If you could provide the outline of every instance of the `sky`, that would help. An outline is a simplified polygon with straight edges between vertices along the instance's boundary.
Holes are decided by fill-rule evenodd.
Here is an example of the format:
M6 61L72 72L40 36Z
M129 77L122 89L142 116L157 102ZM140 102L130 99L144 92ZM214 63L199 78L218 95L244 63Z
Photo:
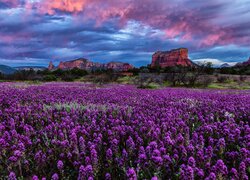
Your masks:
M250 0L137 0L0 0L0 64L12 66L47 66L50 60L56 65L61 61L71 60L82 57L89 59L95 62L100 62L105 63L111 61L115 61L128 62L136 66L140 66L149 64L153 53L160 50L164 51L177 48L184 47L189 49L189 58L195 62L203 61L212 62L216 65L220 65L224 63L234 64L238 62L246 61L250 55Z

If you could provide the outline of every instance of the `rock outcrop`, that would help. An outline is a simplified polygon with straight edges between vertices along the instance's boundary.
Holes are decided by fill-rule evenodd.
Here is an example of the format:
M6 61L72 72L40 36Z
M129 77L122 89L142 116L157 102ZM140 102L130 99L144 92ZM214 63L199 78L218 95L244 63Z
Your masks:
M180 49L175 49L168 51L159 51L153 54L152 59L151 67L155 67L160 66L161 68L177 66L193 66L194 64L188 57L188 49L184 48L178 48Z
M55 67L52 62L51 60L48 67L48 70L53 70Z
M250 56L249 59L247 61L240 63L238 63L234 66L249 66L250 64Z
M77 68L87 70L91 70L99 68L102 68L102 65L99 63L95 63L83 58L79 58L81 59L71 60L73 61L60 62L59 66L58 64L58 69L65 70L69 70L75 68Z
M75 68L81 69L89 71L99 69L111 69L115 71L128 71L128 70L133 68L133 66L127 63L117 62L111 62L106 64L96 63L98 62L93 62L83 58L79 58L81 59L71 60L73 61L60 62L60 63L56 68L52 63L52 61L49 65L48 69L51 70L59 69L64 70L69 70Z
M127 71L134 68L133 67L133 66L128 63L116 62L110 62L104 65L105 69L111 69L121 71Z

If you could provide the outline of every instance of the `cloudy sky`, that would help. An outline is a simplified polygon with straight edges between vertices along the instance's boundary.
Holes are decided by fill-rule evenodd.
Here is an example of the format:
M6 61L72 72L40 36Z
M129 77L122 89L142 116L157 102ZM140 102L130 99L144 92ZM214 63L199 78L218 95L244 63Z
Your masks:
M39 65L46 66L51 59L56 65L61 61L70 60L75 58L84 57L97 62L120 61L129 62L136 66L145 65L150 63L153 52L160 50L167 50L175 48L184 47L188 48L190 58L195 61L211 61L216 64L220 64L224 62L233 63L247 60L250 55L250 0L210 0L206 1L202 0L0 0L0 64L13 66L28 65Z

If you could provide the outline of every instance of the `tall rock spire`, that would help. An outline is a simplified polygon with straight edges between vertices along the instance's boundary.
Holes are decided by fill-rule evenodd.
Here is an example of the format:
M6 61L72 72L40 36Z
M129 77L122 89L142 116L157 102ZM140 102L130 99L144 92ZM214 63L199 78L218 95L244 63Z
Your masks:
M52 62L51 60L48 67L48 70L53 70L55 67Z

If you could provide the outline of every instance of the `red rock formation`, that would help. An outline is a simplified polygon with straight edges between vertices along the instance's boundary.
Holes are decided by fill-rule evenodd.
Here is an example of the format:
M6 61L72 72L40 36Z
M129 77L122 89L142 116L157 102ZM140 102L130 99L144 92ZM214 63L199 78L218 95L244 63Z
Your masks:
M53 70L55 67L52 62L51 60L48 67L48 70Z
M192 66L193 64L189 58L188 57L188 49L184 48L179 48L181 49L175 49L168 51L159 51L153 54L152 59L151 67L155 67L159 66L163 68L167 67L178 66L176 65L185 66Z
M76 68L88 70L92 69L93 67L97 67L100 65L97 63L95 63L82 58L83 59L78 59L71 61L64 62L60 62L59 66L58 64L58 69L66 70Z
M117 62L111 62L106 64L103 66L107 69L112 69L116 71L127 71L134 68L133 66L127 63Z
M106 64L96 63L83 58L79 59L73 60L72 61L60 62L60 63L57 68L58 69L65 70L69 70L75 68L77 68L87 70L104 69L112 69L115 71L128 71L128 70L133 68L133 66L127 63L117 62L111 62ZM51 70L55 69L54 64L53 66L52 62L51 62L48 69Z
M133 66L128 63L124 63L123 67L123 71L127 71L133 69L135 67Z

